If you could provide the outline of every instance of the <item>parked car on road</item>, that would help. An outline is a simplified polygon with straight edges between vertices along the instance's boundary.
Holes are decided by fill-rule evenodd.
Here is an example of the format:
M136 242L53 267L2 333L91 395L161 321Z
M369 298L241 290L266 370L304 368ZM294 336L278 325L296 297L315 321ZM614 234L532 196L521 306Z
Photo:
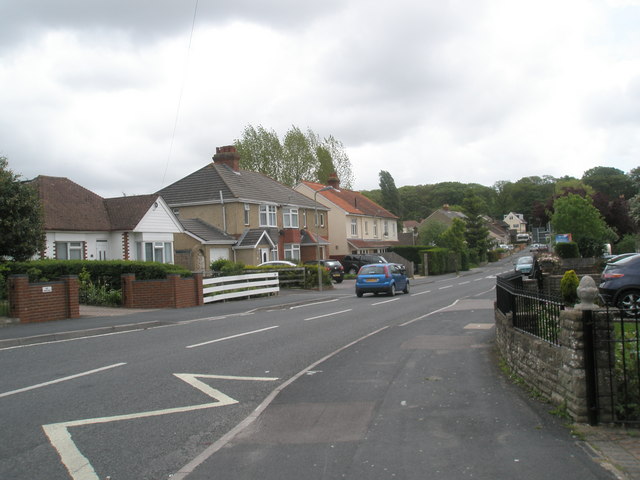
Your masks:
M334 280L338 283L342 282L344 278L344 270L343 266L339 261L331 259L323 259L321 260L311 260L304 263L306 265L315 265L319 264L324 267L327 272L331 277Z
M627 315L631 316L640 312L640 255L635 255L624 258L614 262L607 263L601 275L601 281L599 285L599 294L605 304L614 306L623 310Z
M387 260L383 256L374 254L352 254L350 255L346 255L341 261L342 264L346 273L353 274L357 274L360 268L365 265L369 264L378 263L387 263Z
M523 256L518 258L515 264L515 271L523 274L524 275L529 275L532 273L534 265L534 260L533 256Z
M261 267L264 266L286 266L293 267L298 266L294 263L289 261L281 260L278 260L274 261L269 261L261 263L257 266Z
M362 297L364 293L374 293L372 294L385 293L394 296L399 289L408 295L409 291L409 280L404 269L401 265L386 263L376 263L362 266L356 278L355 292L358 297Z

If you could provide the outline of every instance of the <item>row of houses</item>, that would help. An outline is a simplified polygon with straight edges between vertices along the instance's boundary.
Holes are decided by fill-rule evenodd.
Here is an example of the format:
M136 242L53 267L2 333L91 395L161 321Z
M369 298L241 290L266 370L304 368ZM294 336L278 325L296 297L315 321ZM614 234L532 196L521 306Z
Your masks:
M104 260L119 259L176 263L195 271L206 271L212 261L223 258L253 266L268 260L289 259L302 262L316 258L339 257L353 253L379 253L398 243L397 217L360 193L342 188L337 177L333 176L326 185L304 181L290 188L264 175L239 169L240 157L234 146L218 147L211 163L153 194L105 199L65 177L40 176L28 182L37 189L44 211L45 243L40 253L40 258Z

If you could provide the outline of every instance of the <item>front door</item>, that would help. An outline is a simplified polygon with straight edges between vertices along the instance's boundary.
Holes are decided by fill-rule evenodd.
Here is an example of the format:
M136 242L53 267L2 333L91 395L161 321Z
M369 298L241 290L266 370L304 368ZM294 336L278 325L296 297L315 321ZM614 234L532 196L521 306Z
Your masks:
M269 261L269 255L270 249L268 248L260 248L260 253L261 263L263 263Z
M107 254L108 244L107 240L97 240L96 245L96 258L99 260L107 260Z

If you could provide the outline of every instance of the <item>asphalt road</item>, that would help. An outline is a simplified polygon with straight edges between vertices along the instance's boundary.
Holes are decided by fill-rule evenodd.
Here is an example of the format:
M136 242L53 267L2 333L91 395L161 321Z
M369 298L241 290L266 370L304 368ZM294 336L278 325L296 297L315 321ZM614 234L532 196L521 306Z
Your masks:
M207 306L196 309L150 312L121 319L96 319L91 325L146 321L148 328L0 350L0 479L153 479L446 478L603 479L612 477L588 457L558 420L502 377L493 358L493 306L495 274L511 268L505 261L462 277L451 275L414 284L409 295L355 297L351 280L328 292ZM11 327L0 332L3 338L12 337ZM57 329L50 325L38 327L40 332ZM58 329L69 329L69 323L58 323Z

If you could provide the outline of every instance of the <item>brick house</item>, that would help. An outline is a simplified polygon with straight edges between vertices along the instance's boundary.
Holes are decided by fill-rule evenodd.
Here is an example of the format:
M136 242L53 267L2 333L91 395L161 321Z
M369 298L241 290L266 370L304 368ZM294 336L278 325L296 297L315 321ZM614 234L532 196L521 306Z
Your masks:
M370 199L358 192L341 188L339 179L334 175L329 178L328 185L334 189L319 191L327 186L318 183L302 181L294 189L312 199L315 195L319 203L323 204L328 209L329 239L331 243L327 256L338 258L348 254L361 254L386 252L390 246L399 245L398 236L398 217Z
M185 266L194 270L221 258L252 265L271 260L285 259L300 262L316 258L316 246L327 246L328 226L320 225L316 240L313 220L316 208L321 218L326 217L327 208L290 188L260 173L239 169L240 156L234 146L218 147L211 163L164 188L158 192L167 202L184 226L186 232L176 236L176 249L181 252L190 252L191 263Z
M156 194L120 197L106 199L64 177L39 176L27 183L36 189L43 207L45 243L40 252L40 258L62 259L158 261L164 263L174 263L173 235L184 230L162 198Z

